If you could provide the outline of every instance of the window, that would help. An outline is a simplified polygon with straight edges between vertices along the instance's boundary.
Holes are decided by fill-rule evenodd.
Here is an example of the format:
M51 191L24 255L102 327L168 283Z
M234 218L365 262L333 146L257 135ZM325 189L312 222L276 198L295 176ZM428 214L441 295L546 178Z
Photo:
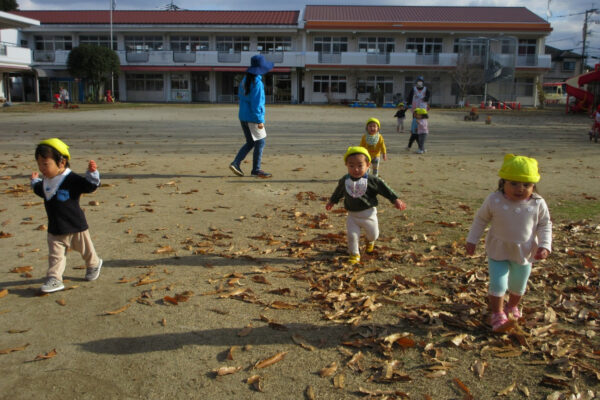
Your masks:
M188 81L185 76L184 74L172 74L171 77L171 89L174 90L187 90L189 87Z
M348 47L347 38L345 37L315 37L313 44L314 51L322 53L334 54L338 54L343 52L347 52Z
M131 52L143 52L148 51L163 50L163 41L162 36L139 36L125 36L125 47L126 51Z
M362 78L357 78L357 89L358 93L374 93L376 87L379 86L382 90L384 94L393 94L393 78L390 76L368 76L366 79Z
M576 66L576 62L574 61L563 61L562 66L562 71L568 72L572 72L575 71Z
M346 76L326 75L315 75L313 78L313 92L318 93L346 93Z
M368 53L383 54L393 53L395 50L395 42L393 38L377 37L361 37L358 41L359 51Z
M127 90L136 91L163 91L163 74L126 74L126 86Z
M454 39L454 45L453 52L458 53L465 54L471 56L485 56L488 44L488 40L484 39Z
M536 39L519 39L518 44L518 55L522 56L527 55L535 55L536 53Z
M72 50L72 36L34 36L35 44L35 50L43 50L47 51L62 50Z
M533 96L534 92L534 78L517 78L515 82L516 84L516 95L519 96L526 96L530 97Z
M408 37L406 44L406 52L413 52L419 54L429 55L434 54L438 54L442 52L442 38L412 38Z
M172 51L179 52L184 52L209 51L209 38L206 36L171 36L170 43Z
M217 36L216 40L218 52L233 53L239 53L243 51L249 51L250 45L250 41L248 36Z
M95 45L110 48L110 35L79 35L79 43L82 44ZM117 42L113 39L113 50L117 50Z
M291 42L291 37L287 37L259 36L257 39L257 50L261 52L275 52L290 51L292 48Z
M501 44L501 54L509 54L514 55L516 52L516 40L517 39L514 38L510 39L502 39Z

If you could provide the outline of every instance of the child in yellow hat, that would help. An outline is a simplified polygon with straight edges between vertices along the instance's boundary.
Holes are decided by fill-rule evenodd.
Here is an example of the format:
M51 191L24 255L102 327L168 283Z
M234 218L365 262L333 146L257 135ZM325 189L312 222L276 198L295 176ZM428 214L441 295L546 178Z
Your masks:
M365 126L366 132L361 139L360 146L367 149L370 155L371 161L371 171L374 176L378 176L378 169L381 155L385 162L387 159L386 148L383 137L380 133L380 121L376 118L369 118L367 121Z
M365 230L367 241L366 252L371 254L374 250L375 241L378 237L379 233L376 205L378 205L377 194L381 195L388 199L398 210L404 210L406 206L383 180L376 176L368 174L371 158L368 150L360 145L347 148L344 158L348 173L339 180L336 188L326 206L326 210L331 210L338 201L344 198L344 206L348 212L347 223L347 235L349 254L349 264L355 264L360 262L359 243L361 229Z
M84 213L79 204L79 200L82 193L92 193L100 184L100 177L94 160L89 161L85 178L72 172L69 163L71 157L67 145L61 140L57 138L40 141L35 151L35 158L43 178L36 172L31 173L31 185L34 193L43 198L48 220L48 228L49 266L45 283L41 287L41 292L48 293L64 289L63 276L66 264L66 251L70 248L80 252L86 263L86 280L93 281L99 277L102 261L97 255L89 233L88 226Z
M521 315L518 305L524 293L534 260L545 260L551 252L552 225L547 204L541 196L535 192L536 184L540 179L536 159L511 154L507 154L498 174L500 178L498 190L489 195L477 212L466 241L466 251L468 255L473 255L478 241L488 224L492 224L486 236L486 248L490 280L488 295L492 315L490 320L494 332L504 332L512 328ZM504 307L504 297L507 289L509 293L508 303Z
M429 132L428 125L428 113L427 109L423 108L416 108L414 112L416 120L417 126L417 141L419 149L415 152L418 154L424 154L426 151L425 147L425 143L427 136Z
M406 116L406 110L405 106L403 102L401 102L397 105L398 109L394 116L397 120L397 133L401 133L404 132L404 123Z

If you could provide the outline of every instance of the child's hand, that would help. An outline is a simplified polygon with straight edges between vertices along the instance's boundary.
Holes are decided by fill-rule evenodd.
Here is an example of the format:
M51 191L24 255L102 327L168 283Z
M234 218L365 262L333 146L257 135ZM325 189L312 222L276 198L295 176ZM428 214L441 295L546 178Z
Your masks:
M465 248L467 255L473 255L475 251L476 245L477 244L467 242L465 245Z
M539 247L541 248L538 248L534 257L534 259L538 260L542 260L546 259L549 255L549 250Z
M406 209L406 204L402 201L400 199L396 199L394 203L394 207L397 209L401 210L401 211Z
M39 173L37 172L32 172L31 177L32 181L34 179L38 179L39 177Z
M95 161L94 160L90 160L88 166L88 170L91 172L95 172L97 169L97 165Z
M385 152L383 155L383 160L386 161L387 161L387 155Z
M334 203L330 202L329 201L326 205L326 210L328 210L328 211L332 209L334 205Z

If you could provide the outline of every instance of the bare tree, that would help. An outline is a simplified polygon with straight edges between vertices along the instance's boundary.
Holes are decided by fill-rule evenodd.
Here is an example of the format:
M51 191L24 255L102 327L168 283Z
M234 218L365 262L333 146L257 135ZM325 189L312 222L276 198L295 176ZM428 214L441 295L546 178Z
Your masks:
M459 53L456 68L450 73L459 90L459 98L464 101L465 97L469 92L474 93L480 93L485 80L484 79L484 65L476 58L472 57L467 54L460 54Z

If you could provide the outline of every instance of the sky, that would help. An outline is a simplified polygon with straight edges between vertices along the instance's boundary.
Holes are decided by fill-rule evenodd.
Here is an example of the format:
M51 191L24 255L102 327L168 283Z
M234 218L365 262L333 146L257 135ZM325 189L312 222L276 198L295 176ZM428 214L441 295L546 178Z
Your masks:
M513 6L520 7L525 6L539 16L549 21L554 30L546 40L546 44L560 49L571 50L577 53L582 53L584 14L586 10L599 9L588 17L587 54L592 57L598 57L588 59L588 64L593 65L600 62L600 0L530 0L526 2L522 0L454 0L452 6ZM302 10L306 4L317 5L416 5L425 6L448 5L448 0L421 0L417 2L382 0L265 0L258 2L243 0L221 0L217 1L183 0L116 0L116 10L160 10L166 8L171 2L182 9L195 10ZM21 10L71 10L108 9L111 0L17 0Z

